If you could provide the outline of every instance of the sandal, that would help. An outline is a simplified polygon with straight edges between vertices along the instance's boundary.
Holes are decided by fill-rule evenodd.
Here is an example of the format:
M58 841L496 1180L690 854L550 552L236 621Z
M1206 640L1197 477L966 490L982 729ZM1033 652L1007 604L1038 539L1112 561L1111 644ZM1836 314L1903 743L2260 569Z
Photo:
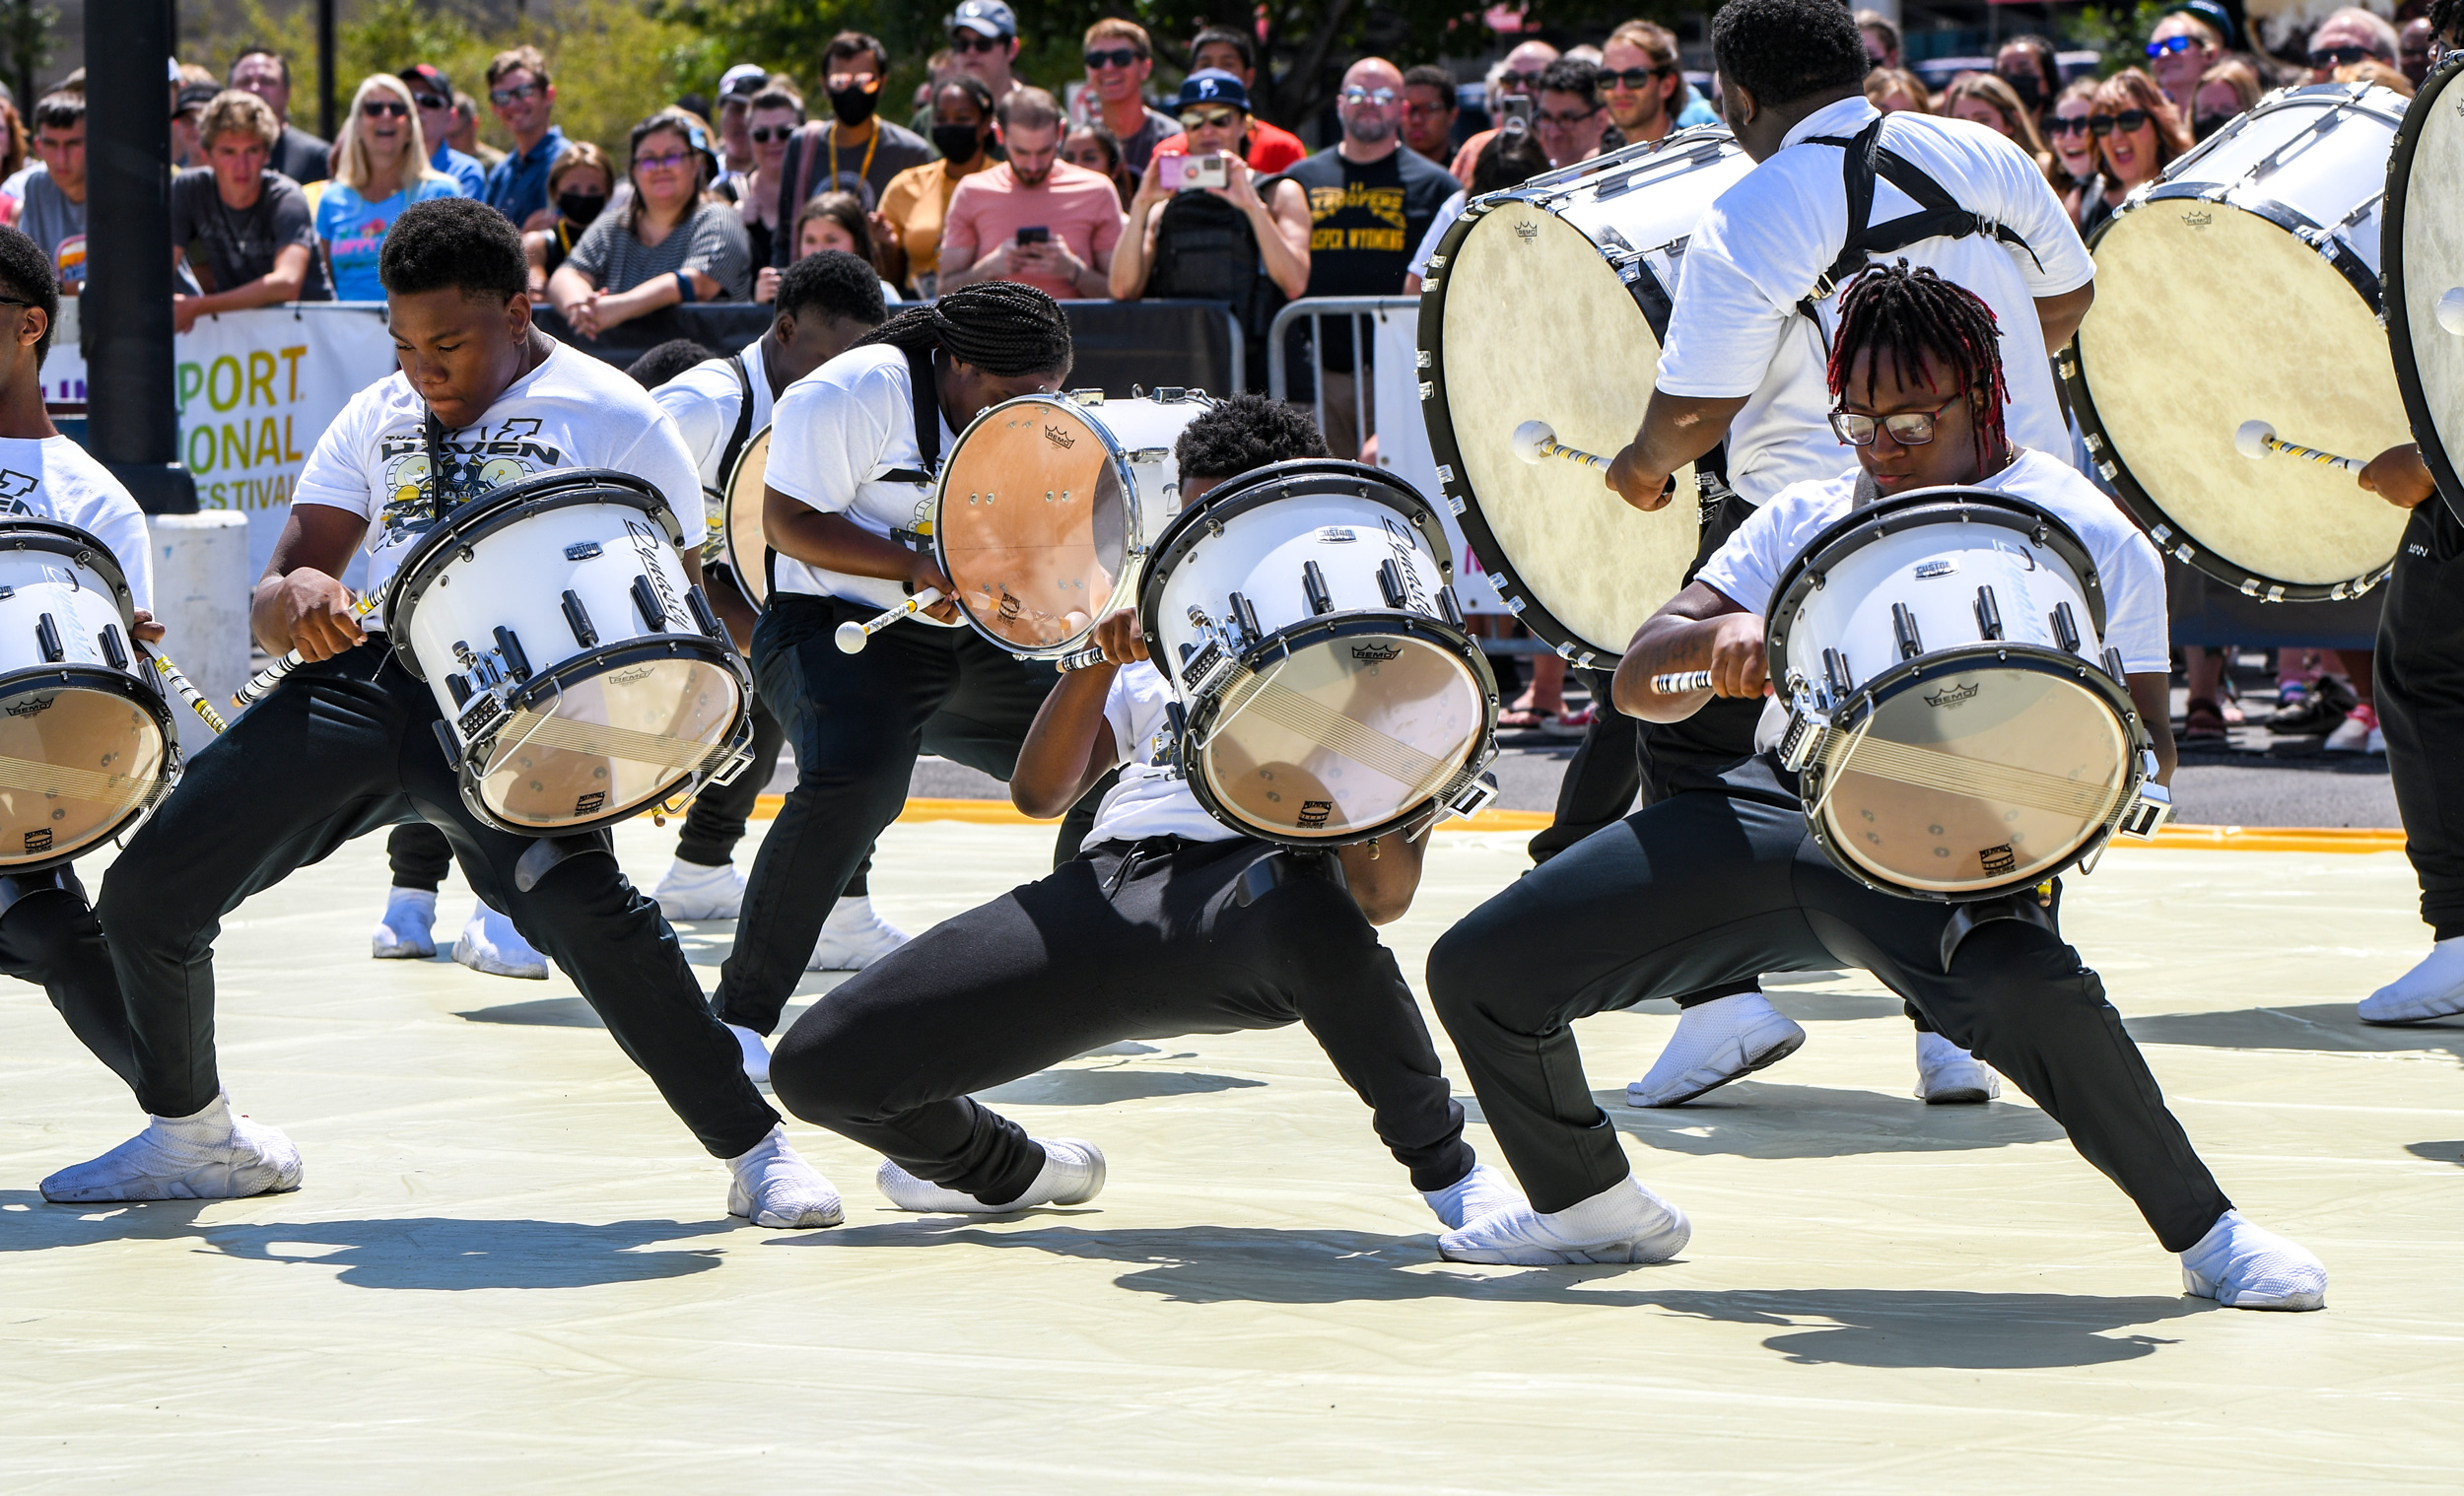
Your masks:
M2228 740L2226 722L2216 702L2206 699L2194 699L2187 704L2184 728L2176 735L2179 743L2222 743Z
M1557 714L1538 709L1514 708L1500 713L1497 721L1498 731L1545 730Z

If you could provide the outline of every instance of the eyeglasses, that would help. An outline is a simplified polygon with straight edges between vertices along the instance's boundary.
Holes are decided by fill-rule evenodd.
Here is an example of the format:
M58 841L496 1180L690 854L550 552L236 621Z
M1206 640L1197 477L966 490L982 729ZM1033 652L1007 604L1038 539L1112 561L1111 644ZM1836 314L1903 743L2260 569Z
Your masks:
M1595 117L1599 111L1597 104L1591 109L1568 113L1554 112L1543 110L1537 115L1538 119L1543 126L1552 126L1562 129L1572 129Z
M1343 89L1339 96L1342 102L1349 104L1369 103L1381 107L1395 103L1400 97L1396 90L1388 88L1369 89L1357 86Z
M489 96L492 104L500 108L539 96L542 91L541 86L534 82L509 88L491 90Z
M997 52L1004 49L1010 38L986 36L971 30L961 29L951 34L950 48L953 52Z
M2353 64L2378 57L2372 48L2360 45L2344 45L2313 50L2308 53L2309 64L2314 70Z
M1673 65L1644 68L1630 68L1614 71L1601 71L1599 81L1605 87L1620 88L1630 91L1642 91L1652 87L1657 80L1675 73L1677 69Z
M443 112L450 109L452 105L449 100L430 95L414 95L414 101L418 107L424 110Z
M0 305L22 307L34 307L40 304L30 301L0 296Z
M1234 126L1241 117L1238 111L1227 108L1209 110L1192 110L1183 112L1177 117L1185 130L1193 131L1202 128L1229 128Z
M1141 59L1139 52L1133 48L1125 46L1106 50L1088 50L1082 59L1089 70L1111 68L1127 69Z
M398 101L372 99L363 102L361 108L362 115L372 119L384 117L405 118L410 114L410 106Z
M2090 114L2087 121L2092 134L2101 137L2111 134L2118 128L2122 133L2131 133L2146 127L2150 122L2151 116L2148 110L2133 108L2114 114Z
M2068 116L2055 115L2046 122L2047 134L2057 137L2074 134L2088 134L2090 129L2090 117L2086 115Z
M1860 447L1874 444L1879 430L1887 430L1894 441L1904 445L1927 444L1935 439L1939 415L1960 399L1956 396L1931 411L1918 411L1880 416L1835 409L1829 416L1830 427L1841 442Z
M860 90L867 93L877 92L879 85L878 75L868 72L860 73L830 73L825 80L826 89L833 93Z
M633 160L636 170L671 170L681 168L694 159L693 152L670 152L658 155L638 156Z
M2181 53L2203 45L2198 38L2188 35L2178 35L2148 43L2145 49L2146 55L2153 59Z
M775 141L784 142L791 138L797 127L792 125L751 127L747 132L750 140L757 144L765 144Z
M1458 106L1452 97L1433 102L1406 102L1404 111L1407 116L1415 118L1433 118L1455 112Z

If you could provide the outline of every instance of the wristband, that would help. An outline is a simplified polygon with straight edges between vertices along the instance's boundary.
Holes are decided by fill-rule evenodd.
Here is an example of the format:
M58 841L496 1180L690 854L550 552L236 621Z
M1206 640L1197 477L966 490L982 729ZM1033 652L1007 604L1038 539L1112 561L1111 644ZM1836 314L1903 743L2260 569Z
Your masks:
M683 303L690 304L698 300L696 289L690 272L680 270L672 273L680 293L680 298Z

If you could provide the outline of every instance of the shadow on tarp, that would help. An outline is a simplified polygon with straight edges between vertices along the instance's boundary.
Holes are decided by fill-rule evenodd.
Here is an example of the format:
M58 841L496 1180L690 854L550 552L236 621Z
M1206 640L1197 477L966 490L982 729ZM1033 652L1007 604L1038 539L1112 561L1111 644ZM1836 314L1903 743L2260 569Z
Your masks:
M2406 1152L2426 1160L2441 1163L2464 1165L2464 1140L2439 1140L2406 1144Z
M30 1190L0 1191L0 1253L34 1252L126 1241L198 1241L198 1250L275 1264L311 1264L338 1271L339 1282L364 1288L449 1291L592 1287L680 1277L719 1267L722 1254L715 1248L644 1249L742 1226L740 1221L631 1220L596 1225L533 1219L392 1218L222 1224L197 1220L200 1211L226 1201L171 1201L125 1205L54 1205Z
M1792 1363L1902 1368L2014 1369L2097 1365L2142 1358L2171 1341L2144 1334L2112 1335L2106 1331L2214 1310L2209 1301L2169 1297L1849 1289L1692 1291L1650 1287L1654 1267L1577 1266L1505 1270L1438 1262L1430 1237L1389 1237L1356 1232L1209 1227L1119 1230L1061 1224L1000 1230L951 1217L927 1217L911 1224L852 1228L780 1240L816 1248L964 1245L1139 1265L1116 1280L1118 1286L1183 1304L1258 1303L1279 1305L1432 1301L1660 1310L1680 1317L1781 1329L1762 1343Z
M1677 1108L1639 1109L1626 1106L1622 1090L1594 1092L1594 1099L1618 1131L1656 1149L1695 1156L1733 1156L1768 1159L1827 1158L1868 1154L1968 1151L2063 1140L2066 1134L2057 1122L2033 1107L2011 1105L1933 1107L1906 1097L1862 1090L1739 1081ZM1486 1122L1474 1098L1464 1101L1469 1121Z
M2235 1049L2368 1054L2442 1052L2464 1059L2464 1021L2378 1027L2360 1022L2353 1002L2346 1002L2277 1006L2214 1012L2125 1017L2125 1028L2137 1042Z

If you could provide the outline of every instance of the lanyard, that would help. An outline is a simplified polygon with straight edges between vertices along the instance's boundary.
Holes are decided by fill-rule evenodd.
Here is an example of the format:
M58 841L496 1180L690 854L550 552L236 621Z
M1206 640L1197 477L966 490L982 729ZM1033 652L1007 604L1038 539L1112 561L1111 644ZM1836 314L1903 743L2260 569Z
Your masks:
M838 190L839 165L838 148L839 126L834 120L828 131L830 159L830 176L828 190ZM857 174L860 180L868 181L869 168L884 130L880 123L876 118L872 135L868 140Z

